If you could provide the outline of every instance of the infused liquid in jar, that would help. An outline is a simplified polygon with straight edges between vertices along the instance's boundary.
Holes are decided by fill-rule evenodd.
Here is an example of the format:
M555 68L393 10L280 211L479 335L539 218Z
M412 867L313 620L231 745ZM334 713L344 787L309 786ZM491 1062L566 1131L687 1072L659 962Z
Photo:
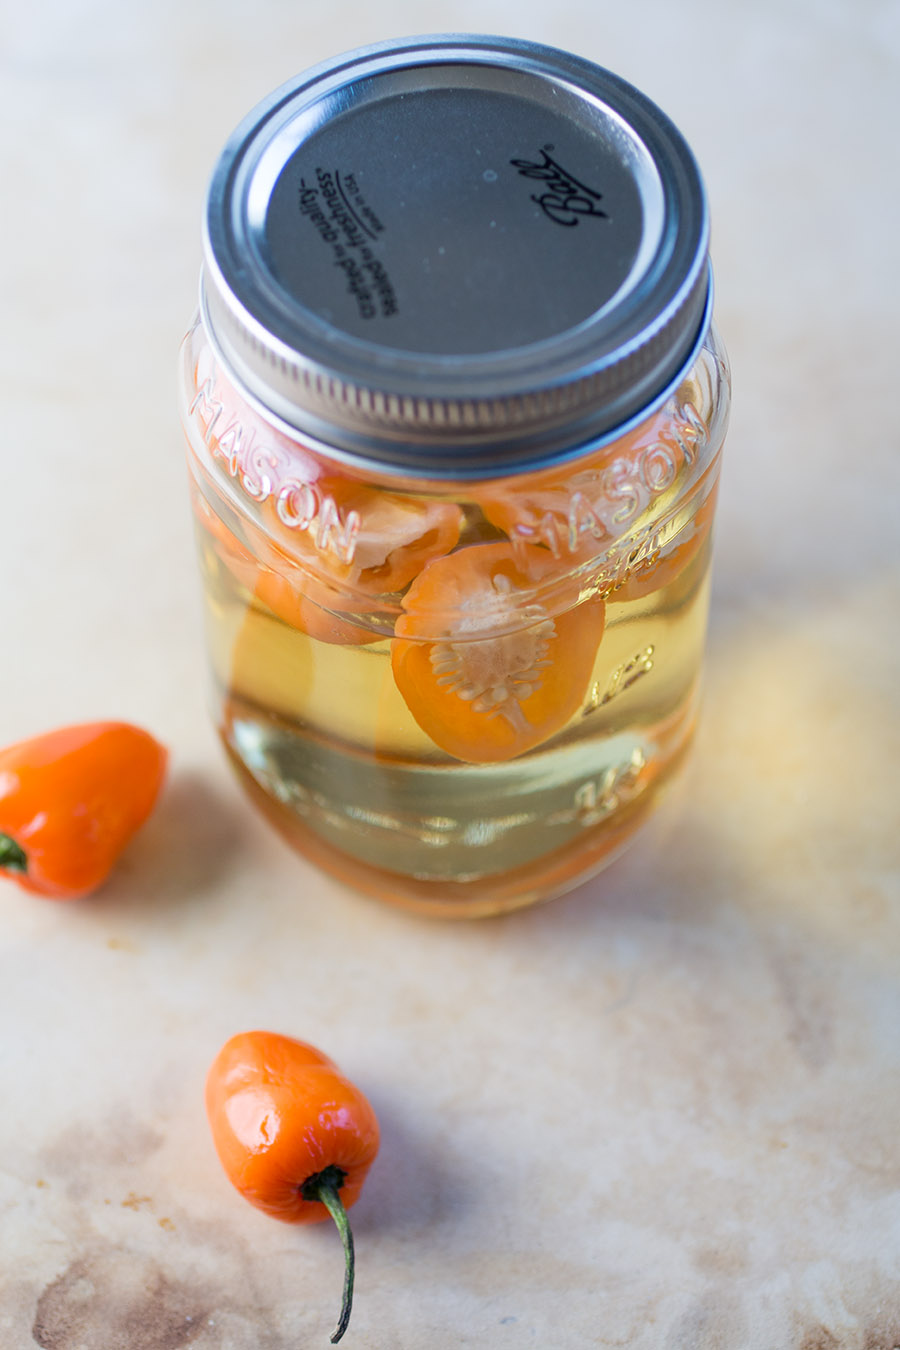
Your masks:
M303 854L352 885L389 901L444 914L492 914L565 891L605 864L631 839L683 757L695 723L708 600L713 513L728 406L727 360L712 323L706 209L696 164L678 132L650 102L612 74L566 54L516 41L451 36L369 48L314 70L276 93L240 126L224 151L209 191L200 313L182 348L181 384L217 723L227 751L254 801Z

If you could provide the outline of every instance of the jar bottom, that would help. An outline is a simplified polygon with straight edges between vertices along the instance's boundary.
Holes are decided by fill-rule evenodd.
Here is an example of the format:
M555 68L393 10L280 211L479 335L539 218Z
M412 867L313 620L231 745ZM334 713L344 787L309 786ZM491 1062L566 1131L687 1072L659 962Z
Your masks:
M669 785L686 755L696 722L696 697L692 697L665 724L654 727L652 754L633 750L623 766L582 782L575 792L577 816L576 831L565 843L536 856L489 873L422 875L425 869L400 871L360 857L326 838L329 807L317 792L312 807L308 799L299 803L284 788L284 779L269 774L247 744L247 726L259 734L250 709L230 699L219 731L229 759L250 799L287 842L312 863L354 890L402 908L442 918L476 918L497 915L557 897L575 888L610 864L630 844L656 806L662 791ZM397 834L398 847L387 856L404 856L402 831ZM310 815L324 822L324 831L309 824ZM539 827L525 833L540 835ZM419 856L430 851L420 846ZM442 858L442 850L429 850Z

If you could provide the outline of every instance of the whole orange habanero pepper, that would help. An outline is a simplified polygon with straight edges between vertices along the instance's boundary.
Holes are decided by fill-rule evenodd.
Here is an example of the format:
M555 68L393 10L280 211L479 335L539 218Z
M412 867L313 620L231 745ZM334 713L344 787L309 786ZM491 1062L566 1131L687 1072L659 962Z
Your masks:
M355 1261L352 1235L346 1212L356 1201L379 1146L379 1128L375 1113L364 1095L342 1075L330 1059L310 1045L277 1033L258 1031L235 1035L223 1046L209 1070L206 1087L206 1108L215 1146L228 1179L249 1202L271 1216L290 1223L315 1223L331 1215L341 1235L345 1254L345 1276L341 1315L330 1341L339 1342L347 1327L351 1312Z
M101 722L66 727L0 749L0 875L7 875L27 890L58 900L76 899L95 890L107 877L123 848L151 813L164 778L169 753L147 731L123 722Z

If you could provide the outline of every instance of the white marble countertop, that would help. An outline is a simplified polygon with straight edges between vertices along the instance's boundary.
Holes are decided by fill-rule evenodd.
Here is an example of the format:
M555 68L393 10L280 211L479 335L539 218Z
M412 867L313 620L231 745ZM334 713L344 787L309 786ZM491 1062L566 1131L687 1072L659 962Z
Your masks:
M75 906L42 902L0 882L0 1003L3 1086L0 1131L0 1345L58 1350L283 1350L328 1344L342 1274L334 1232L281 1226L243 1204L223 1179L208 1136L201 1091L209 1060L232 1031L267 1025L318 1043L370 1096L383 1122L383 1150L354 1214L360 1272L348 1348L627 1346L639 1350L891 1350L900 1344L900 637L900 459L897 427L900 9L894 0L789 0L736 5L638 0L624 7L506 1L304 5L46 0L0 14L0 181L2 185L2 744L65 722L119 716L146 725L172 748L172 774L159 808L101 894ZM570 898L501 920L456 925L419 919L350 894L294 856L249 809L227 770L206 714L200 611L173 386L176 348L195 302L201 201L214 156L233 125L265 93L309 63L354 44L426 29L506 32L573 49L630 77L670 113L698 152L712 203L719 322L732 356L736 394L720 507L704 721L686 777L634 850Z

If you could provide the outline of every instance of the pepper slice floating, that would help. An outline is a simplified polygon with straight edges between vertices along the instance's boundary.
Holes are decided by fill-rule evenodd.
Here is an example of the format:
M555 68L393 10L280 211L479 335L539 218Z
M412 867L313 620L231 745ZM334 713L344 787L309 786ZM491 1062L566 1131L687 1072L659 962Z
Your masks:
M91 893L105 880L126 844L149 816L162 784L169 753L149 733L128 723L99 722L62 728L18 743L0 751L0 870L27 890L59 900L75 899Z
M473 762L505 762L540 744L563 727L582 702L604 626L605 605L597 597L554 617L532 598L537 584L558 571L558 565L547 551L498 543L473 545L428 563L403 600L405 613L398 619L391 651L394 679L414 719L437 745L458 759ZM439 640L427 640L449 616L451 620Z
M487 485L478 492L478 502L487 519L512 539L546 547L558 558L573 565L603 551L632 529L664 493L671 491L694 457L693 436L673 438L670 416L659 412L631 431L572 466L556 467Z
M378 597L400 593L430 559L447 553L458 544L464 517L460 506L452 501L380 489L324 466L312 448L300 446L257 415L213 369L209 372L195 371L194 386L205 391L199 410L210 454L246 492L260 513L263 529L242 520L248 548L235 539L202 498L197 513L218 540L217 552L236 577L288 624L324 642L364 645L380 636L339 616L351 599L361 601L359 609L378 608ZM248 563L258 569L256 577L249 575Z
M345 1212L355 1203L380 1144L376 1115L364 1095L342 1075L330 1059L309 1044L276 1033L257 1031L235 1035L223 1046L209 1070L206 1087L206 1108L215 1147L228 1179L248 1202L282 1222L313 1223L332 1216L341 1234L345 1252L345 1282L341 1316L331 1340L337 1343L346 1329L351 1312L354 1274L353 1242Z
M379 640L382 634L342 616L352 597L369 613L376 615L383 606L378 597L401 591L429 560L453 549L459 538L463 513L456 504L419 501L357 488L349 498L361 520L352 563L341 563L336 557L319 552L304 530L292 531L274 519L274 510L265 512L278 544L248 521L241 522L250 547L241 542L213 510L199 491L195 492L195 511L219 558L235 579L288 625L324 642L341 645L365 645Z
M693 517L687 529L679 532L678 542L651 559L637 564L624 578L621 584L612 591L607 599L619 603L628 603L645 598L676 581L697 556L707 539L712 523L718 485L715 484Z
M457 503L379 490L347 478L323 477L302 492L293 527L285 524L277 504L268 501L262 510L274 538L288 551L307 563L333 584L374 596L402 591L430 559L447 554L458 543L464 513Z
M281 559L279 570L261 563L226 525L198 491L195 495L195 513L218 559L239 584L286 624L321 641L337 645L364 645L378 640L380 634L342 617L339 611L346 605L346 598L340 592L311 576L304 570ZM272 546L263 543L262 531L255 531L253 537L260 550L270 555L276 552ZM250 534L252 527L245 521L244 528Z

